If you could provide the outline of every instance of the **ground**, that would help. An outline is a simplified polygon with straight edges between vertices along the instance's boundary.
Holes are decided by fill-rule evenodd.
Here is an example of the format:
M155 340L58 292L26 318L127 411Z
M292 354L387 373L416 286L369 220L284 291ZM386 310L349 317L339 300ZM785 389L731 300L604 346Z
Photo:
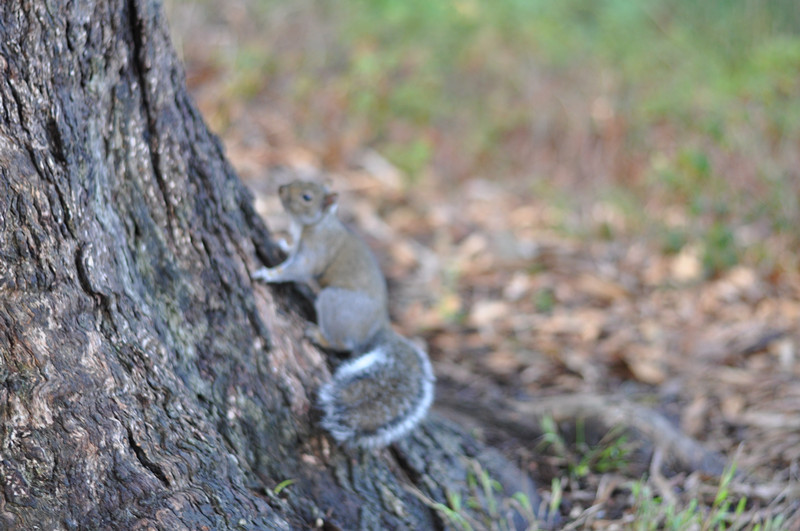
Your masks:
M390 281L393 320L400 331L427 342L445 400L455 394L503 407L565 395L650 407L738 471L721 490L720 479L696 470L663 471L651 461L664 457L655 452L647 463L634 463L637 440L613 431L598 441L577 420L535 424L536 439L496 425L477 431L528 468L571 528L718 528L800 528L800 359L800 270L796 253L798 122L785 125L749 85L717 97L707 111L691 116L705 81L698 80L697 99L662 101L663 95L612 61L596 67L544 59L512 90L485 88L486 109L438 114L413 105L420 99L476 106L474 95L457 81L480 83L468 72L514 67L513 51L496 44L497 34L475 32L495 54L490 62L473 50L461 51L464 67L435 91L395 95L395 85L415 90L437 78L415 64L372 53L386 49L377 36L351 37L354 53L391 63L389 79L375 77L366 65L342 72L341 18L334 10L352 4L230 2L223 11L211 4L168 3L176 44L186 63L188 83L206 119L223 140L229 158L254 193L258 209L274 230L287 226L275 194L278 186L297 175L323 175L342 198L341 215L373 246ZM787 99L800 92L796 78L775 91ZM488 133L478 130L497 114L505 120ZM658 13L647 13L661 32L671 31ZM661 109L640 115L636 97ZM325 55L329 63L308 66L315 53ZM464 14L479 8L463 1ZM487 86L501 79L488 72Z

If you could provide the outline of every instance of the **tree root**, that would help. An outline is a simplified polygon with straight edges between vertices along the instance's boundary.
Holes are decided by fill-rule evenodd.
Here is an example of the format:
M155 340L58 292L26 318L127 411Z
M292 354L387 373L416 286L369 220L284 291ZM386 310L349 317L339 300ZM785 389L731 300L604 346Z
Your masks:
M653 452L661 452L664 465L675 471L699 472L712 476L721 476L727 461L719 454L707 449L697 441L679 431L666 417L650 408L622 399L587 393L563 395L539 398L529 402L509 399L495 399L492 404L468 402L441 388L436 403L444 415L454 414L460 422L483 428L495 429L520 439L537 439L544 433L541 425L543 418L550 417L559 425L584 421L594 429L604 430L597 439L610 429L622 427L640 444L645 453L644 462L650 462Z

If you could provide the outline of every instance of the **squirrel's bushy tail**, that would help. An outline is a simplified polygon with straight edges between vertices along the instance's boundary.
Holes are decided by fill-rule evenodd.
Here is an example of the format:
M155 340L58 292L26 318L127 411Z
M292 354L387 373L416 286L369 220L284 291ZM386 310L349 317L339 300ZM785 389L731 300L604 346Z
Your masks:
M433 400L434 378L430 362L426 353L392 330L388 329L379 333L374 342L376 346L362 355L341 365L335 372L331 381L321 387L319 397L321 406L324 412L323 425L338 441L346 444L370 448L385 446L405 435L419 423L427 412Z

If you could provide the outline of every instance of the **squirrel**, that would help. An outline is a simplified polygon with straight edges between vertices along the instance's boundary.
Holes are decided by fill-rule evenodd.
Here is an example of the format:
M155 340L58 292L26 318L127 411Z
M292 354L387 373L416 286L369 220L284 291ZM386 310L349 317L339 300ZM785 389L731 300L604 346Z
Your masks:
M339 366L331 378L319 391L319 404L323 412L322 424L341 444L366 448L383 447L408 434L425 416L432 402L435 380L429 358L425 352L393 330L389 319L386 281L373 254L365 242L349 230L337 217L338 194L329 192L323 185L309 181L294 181L279 188L280 201L290 218L291 247L281 242L288 255L285 261L275 267L258 269L252 277L269 283L284 282L316 283L319 289L314 303L318 324L310 324L306 330L306 337L321 348L353 352L355 357Z

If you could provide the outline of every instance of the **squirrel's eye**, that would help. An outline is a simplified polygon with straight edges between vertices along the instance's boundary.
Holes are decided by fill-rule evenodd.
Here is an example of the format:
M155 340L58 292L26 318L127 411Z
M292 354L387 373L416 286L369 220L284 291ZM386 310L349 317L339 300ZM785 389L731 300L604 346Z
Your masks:
M310 194L306 193L305 192L302 196L303 200L307 202L311 201L312 198Z

